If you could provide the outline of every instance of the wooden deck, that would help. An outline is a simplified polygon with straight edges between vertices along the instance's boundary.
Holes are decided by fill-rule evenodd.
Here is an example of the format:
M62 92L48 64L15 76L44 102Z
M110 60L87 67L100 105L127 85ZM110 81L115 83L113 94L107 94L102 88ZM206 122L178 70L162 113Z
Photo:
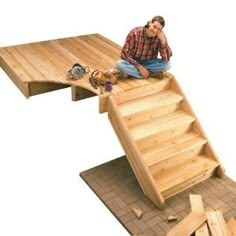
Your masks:
M102 95L99 94L99 90L91 87L88 79L92 71L96 69L103 71L107 69L114 68L115 63L120 57L121 47L115 43L99 34L90 34L67 38L39 42L0 48L0 65L2 68L25 96L27 98L34 95L54 90L71 86L72 90L72 100L78 100L95 95L100 95L100 112L106 111L107 96L137 87L152 83L158 82L158 80L151 78L146 80L128 79L120 80L117 85L113 86L112 92L106 92ZM85 75L82 79L74 81L67 78L67 72L71 67L76 62L90 67L90 73Z

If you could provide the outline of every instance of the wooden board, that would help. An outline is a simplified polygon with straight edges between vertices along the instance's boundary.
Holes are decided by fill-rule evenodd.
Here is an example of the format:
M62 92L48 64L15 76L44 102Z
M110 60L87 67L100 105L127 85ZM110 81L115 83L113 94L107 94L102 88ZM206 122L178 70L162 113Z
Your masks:
M167 234L167 236L188 236L195 232L196 229L207 220L205 214L196 212L191 212L178 224L170 231Z
M90 34L72 37L45 41L4 47L0 49L0 65L5 72L20 90L27 98L34 95L54 90L60 89L65 87L72 86L72 100L74 101L96 95L100 95L100 112L104 112L107 111L107 96L138 87L158 82L158 80L152 78L144 80L136 79L121 79L118 84L114 86L112 92L105 92L101 97L99 90L92 87L89 82L89 78L92 71L96 69L101 70L106 70L115 67L115 63L120 57L121 46L115 43L99 34ZM80 80L69 80L66 75L69 69L71 69L72 65L77 62L84 66L90 66L90 73L85 75ZM88 89L88 92L83 91Z
M201 195L191 194L190 195L190 201L192 212L204 213L204 208ZM209 236L209 233L208 228L206 223L203 223L195 232L195 236Z
M219 211L211 211L206 213L208 225L210 229L211 233L212 236L229 236L231 235L223 217L222 212L218 210Z
M236 236L236 219L235 218L231 218L227 223L228 228L232 236Z

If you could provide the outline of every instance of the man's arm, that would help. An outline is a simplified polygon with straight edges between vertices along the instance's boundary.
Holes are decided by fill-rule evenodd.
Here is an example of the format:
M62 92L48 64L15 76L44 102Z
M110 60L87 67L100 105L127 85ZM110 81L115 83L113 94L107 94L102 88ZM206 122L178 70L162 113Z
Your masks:
M135 37L133 33L134 32L131 32L127 35L126 40L121 52L121 58L127 61L135 66L139 65L138 64L138 62L132 57L132 53L135 43Z
M127 61L136 67L137 69L144 78L147 78L149 75L149 71L144 67L137 62L132 56L132 51L134 47L135 43L135 37L133 33L134 32L130 32L126 38L126 40L121 53L121 58Z
M160 50L159 48L160 54L163 60L168 61L169 61L169 60L172 55L172 51L168 44L167 39L163 31L159 31L161 32L158 32L157 37L159 38L160 42Z

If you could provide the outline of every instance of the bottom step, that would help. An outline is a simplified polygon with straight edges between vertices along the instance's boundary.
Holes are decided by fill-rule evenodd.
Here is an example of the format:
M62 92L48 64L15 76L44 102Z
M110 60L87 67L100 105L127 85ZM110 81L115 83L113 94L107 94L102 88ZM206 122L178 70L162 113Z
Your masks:
M152 173L156 183L160 190L164 198L166 199L204 180L212 176L216 168L219 164L205 155L198 155L191 158L183 164L171 168L162 172L156 173Z

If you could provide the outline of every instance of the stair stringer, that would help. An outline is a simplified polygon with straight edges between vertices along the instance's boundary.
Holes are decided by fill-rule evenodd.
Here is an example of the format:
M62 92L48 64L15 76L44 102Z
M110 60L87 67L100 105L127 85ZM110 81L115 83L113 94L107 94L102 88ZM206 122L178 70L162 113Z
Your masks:
M127 126L124 121L114 100L111 95L108 99L108 115L112 125L124 150L128 160L134 172L141 187L143 191L159 208L163 207L165 201L159 189L146 165L142 159L141 154L136 144L131 136Z
M214 160L219 163L219 165L216 172L219 177L223 177L225 173L225 172L224 168L219 159L210 142L201 125L198 119L186 97L178 82L175 78L173 75L172 79L171 84L170 86L172 90L178 93L182 96L183 96L182 109L187 113L196 119L193 125L193 130L203 137L202 138L206 139L207 141L205 148L206 152L210 158Z

